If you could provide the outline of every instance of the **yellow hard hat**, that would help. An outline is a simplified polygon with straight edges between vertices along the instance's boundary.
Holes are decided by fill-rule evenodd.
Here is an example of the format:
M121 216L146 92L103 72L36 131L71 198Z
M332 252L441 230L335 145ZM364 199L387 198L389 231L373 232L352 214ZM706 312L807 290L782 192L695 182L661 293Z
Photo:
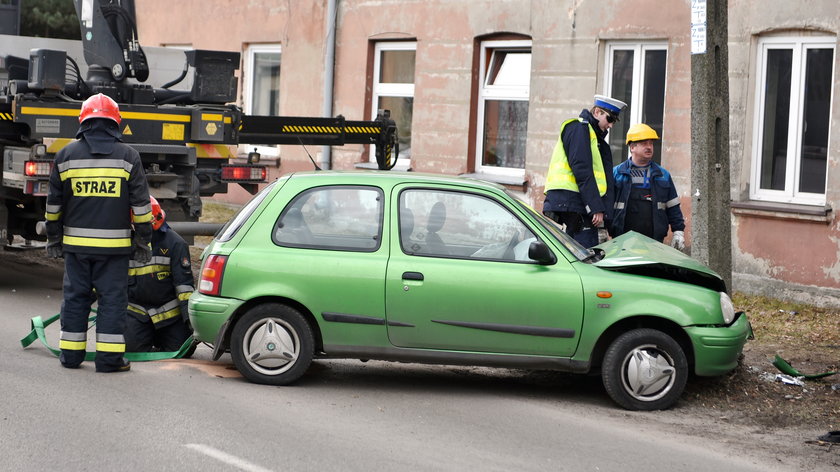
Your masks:
M629 144L630 142L650 140L652 139L656 140L660 139L655 130L649 126L643 123L630 125L626 137L626 144Z

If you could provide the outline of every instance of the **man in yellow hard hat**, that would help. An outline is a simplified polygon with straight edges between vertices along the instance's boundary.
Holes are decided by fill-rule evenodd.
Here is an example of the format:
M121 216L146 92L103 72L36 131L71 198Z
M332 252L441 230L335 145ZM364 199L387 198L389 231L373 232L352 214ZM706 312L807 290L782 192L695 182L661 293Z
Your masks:
M670 228L673 233L670 245L682 251L685 246L684 230L685 226L683 215L680 208L680 200L671 176L667 170L653 162L654 150L654 142L660 138L655 130L643 123L631 125L625 138L630 150L630 159L614 167L613 172L615 183L615 201L611 232L614 237L630 231L636 231L662 243Z

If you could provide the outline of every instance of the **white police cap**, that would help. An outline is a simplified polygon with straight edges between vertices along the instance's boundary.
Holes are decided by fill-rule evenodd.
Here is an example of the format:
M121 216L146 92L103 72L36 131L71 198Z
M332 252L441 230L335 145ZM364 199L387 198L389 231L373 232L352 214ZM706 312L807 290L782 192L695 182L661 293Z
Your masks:
M617 117L618 117L621 110L625 108L627 105L625 102L609 97L602 95L594 95L594 105L598 107L608 111Z

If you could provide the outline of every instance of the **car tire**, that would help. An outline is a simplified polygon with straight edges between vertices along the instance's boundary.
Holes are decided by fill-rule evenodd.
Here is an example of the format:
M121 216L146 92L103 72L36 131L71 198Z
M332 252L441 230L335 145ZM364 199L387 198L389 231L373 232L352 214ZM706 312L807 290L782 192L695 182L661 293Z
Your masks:
M232 358L237 369L251 382L272 385L286 385L294 382L303 375L311 363L314 351L313 333L305 318L296 310L286 305L271 303L257 306L249 310L235 325L232 333L230 349Z
M636 329L625 333L615 339L606 351L602 368L602 381L609 396L619 405L629 410L641 410L645 411L666 409L675 404L685 388L688 376L688 363L684 352L680 345L670 336L661 331L650 329Z

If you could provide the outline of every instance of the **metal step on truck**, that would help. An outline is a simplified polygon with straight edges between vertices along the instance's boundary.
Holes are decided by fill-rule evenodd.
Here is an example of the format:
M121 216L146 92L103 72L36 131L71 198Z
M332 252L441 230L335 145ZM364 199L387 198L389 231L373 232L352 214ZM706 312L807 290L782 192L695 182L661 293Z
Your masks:
M259 153L249 153L246 164L235 157L238 145L341 145L355 143L374 145L379 169L392 169L399 153L396 126L385 110L371 121L352 121L339 117L260 116L246 115L235 105L240 52L143 48L137 40L133 0L75 0L82 41L0 35L0 155L2 159L2 180L0 184L0 244L12 245L17 235L27 247L38 247L45 238L37 229L44 216L48 179L55 154L75 137L81 103L90 96L101 92L116 100L121 108L123 141L136 149L141 155L151 194L160 201L170 221L197 222L202 212L202 198L228 192L228 185L237 183L253 194L266 178L267 168L259 163ZM191 234L184 237L192 243Z

